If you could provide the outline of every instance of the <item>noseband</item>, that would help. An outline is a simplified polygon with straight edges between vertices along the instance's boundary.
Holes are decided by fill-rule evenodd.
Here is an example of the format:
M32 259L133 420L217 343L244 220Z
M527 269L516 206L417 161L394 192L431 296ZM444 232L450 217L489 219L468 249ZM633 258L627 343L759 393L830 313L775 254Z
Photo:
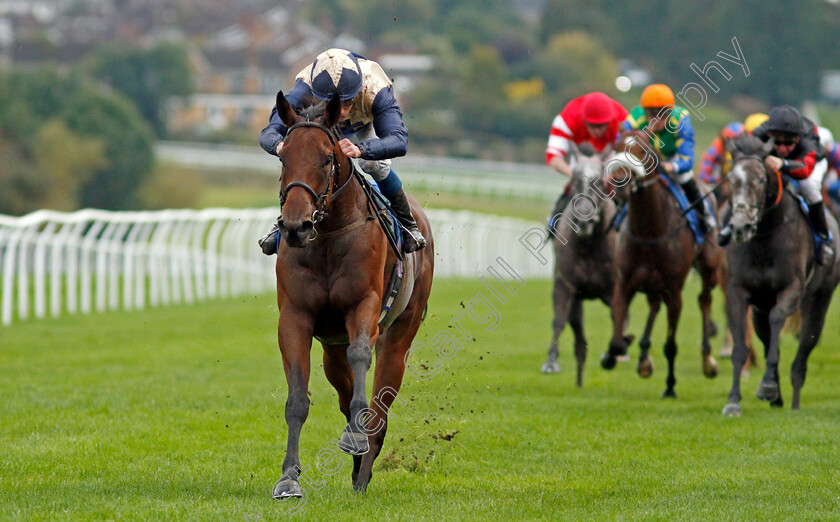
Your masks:
M352 177L352 173L340 187L334 188L338 183L340 165L339 165L335 151L337 143L335 135L332 130L320 123L311 121L300 121L289 127L286 134L287 138L295 130L302 127L318 128L328 136L333 147L331 158L332 165L325 189L321 193L317 193L309 185L302 181L293 181L280 190L280 202L281 210L291 189L297 187L304 189L314 201L316 208L312 215L312 223L320 223L327 215L327 209L333 200L337 198L348 185Z

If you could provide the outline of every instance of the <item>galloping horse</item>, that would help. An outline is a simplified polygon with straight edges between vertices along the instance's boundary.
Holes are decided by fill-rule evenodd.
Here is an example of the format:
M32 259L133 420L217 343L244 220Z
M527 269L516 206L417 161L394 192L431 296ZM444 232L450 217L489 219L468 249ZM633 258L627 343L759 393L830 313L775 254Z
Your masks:
M799 346L791 371L793 390L793 409L799 409L800 392L805 380L808 357L819 339L832 294L840 279L840 255L827 266L818 266L814 260L814 248L811 229L796 200L784 187L780 174L767 172L763 160L772 150L772 140L765 144L755 137L743 136L732 144L733 166L728 175L732 189L732 216L733 244L726 249L729 268L727 300L727 313L734 340L733 360L733 385L722 414L732 416L741 415L740 371L747 357L745 341L745 326L747 307L752 306L755 330L764 345L767 367L757 391L757 397L778 407L783 406L778 371L780 333L788 316L801 309L803 323L800 331ZM840 235L836 221L828 215L829 228L833 235L835 252L840 251Z
M399 390L405 370L405 356L422 320L432 285L434 250L429 223L417 202L410 198L413 213L428 244L423 250L403 256L401 292L392 304L392 315L381 319L382 300L398 261L397 251L390 248L385 234L371 211L359 175L340 147L332 128L338 122L341 106L337 95L330 100L321 116L298 117L280 91L275 107L288 131L280 156L283 164L281 177L282 235L276 262L277 296L279 312L278 337L288 388L285 417L289 432L282 478L275 484L274 499L303 496L298 479L301 469L298 453L300 433L309 411L310 352L313 337L322 342L324 374L338 393L339 405L348 422L337 446L354 457L353 487L364 492L371 477L372 466L382 447L388 423L387 413ZM377 350L372 400L368 409L365 379L372 363L372 346Z
M552 339L547 360L542 367L542 373L558 373L560 369L557 359L559 354L558 340L568 320L572 328L575 338L575 354L577 362L577 386L582 387L582 378L587 348L583 327L583 299L601 299L607 306L611 305L614 281L612 268L616 234L611 225L615 212L615 205L610 197L595 192L604 190L603 158L586 156L578 154L571 181L571 192L574 196L569 204L565 216L552 216L554 232L551 237L555 254L553 300L554 314ZM583 207L577 210L576 205Z
M676 397L674 367L677 351L676 332L682 306L681 292L689 271L694 264L702 277L702 289L698 299L702 315L702 365L704 374L711 379L717 375L718 366L711 354L709 339L711 332L710 311L712 290L716 284L722 253L711 234L707 234L706 240L698 247L677 203L661 183L658 171L659 162L649 145L649 137L642 131L627 131L619 141L621 151L611 164L626 167L630 179L619 184L629 188L627 217L620 229L615 256L616 276L613 299L613 335L608 351L602 356L601 365L606 369L614 369L617 356L624 353L623 329L629 305L635 293L641 291L647 295L650 311L640 344L641 352L637 368L637 373L645 379L653 373L653 362L649 355L650 337L655 319L663 299L667 308L668 330L664 351L669 367L664 397ZM609 174L614 175L613 168L608 165Z

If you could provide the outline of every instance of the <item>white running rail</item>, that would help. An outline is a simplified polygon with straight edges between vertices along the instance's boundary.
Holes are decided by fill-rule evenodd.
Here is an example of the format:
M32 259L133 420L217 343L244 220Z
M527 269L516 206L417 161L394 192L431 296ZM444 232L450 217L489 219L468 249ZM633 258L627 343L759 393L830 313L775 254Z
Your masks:
M130 310L274 291L274 257L263 256L255 240L266 232L279 212L277 208L253 209L231 209L213 208L201 210L171 210L140 212L114 212L88 209L70 213L41 210L18 218L0 215L0 324L9 326L14 320L111 310ZM436 277L478 277L501 257L523 277L549 277L551 268L540 263L519 241L520 236L538 223L464 211L428 210L436 245Z

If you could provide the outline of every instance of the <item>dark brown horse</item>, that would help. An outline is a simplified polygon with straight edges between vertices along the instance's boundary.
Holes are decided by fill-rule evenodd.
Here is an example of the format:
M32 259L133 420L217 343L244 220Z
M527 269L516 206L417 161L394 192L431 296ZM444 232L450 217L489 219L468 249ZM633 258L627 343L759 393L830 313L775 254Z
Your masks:
M432 284L434 249L428 220L418 204L411 199L412 210L427 241L426 249L404 256L401 292L393 304L391 318L380 318L384 295L398 259L370 208L360 181L331 129L338 121L341 105L337 95L327 104L322 116L305 119L294 112L281 92L277 94L277 112L289 129L280 155L283 165L281 178L282 236L276 262L277 294L279 312L278 337L288 388L285 417L289 429L282 478L277 482L273 496L277 499L303 496L298 478L302 470L298 454L301 429L309 413L310 353L313 337L322 342L324 374L338 393L339 406L348 423L337 444L340 450L354 455L353 487L364 492L371 477L371 468L383 445L388 421L387 413L400 388L405 369L405 357L423 317ZM369 408L365 385L375 345L376 355L372 399Z
M583 301L589 299L601 299L607 306L611 306L613 291L613 258L616 234L611 226L615 211L611 190L606 190L603 172L603 158L578 155L570 183L572 199L563 215L552 216L554 233L551 238L555 255L553 297L554 316L553 323L553 335L546 362L542 366L542 373L558 373L560 369L557 359L559 354L558 340L568 320L575 336L574 351L577 362L577 386L582 387L587 348L583 325Z
M736 416L741 414L740 371L747 357L745 341L745 327L747 308L752 307L755 330L765 347L766 369L757 391L758 398L778 407L783 406L778 373L780 334L787 318L801 308L802 324L799 334L799 346L791 371L793 390L793 409L799 409L800 392L805 380L808 357L819 340L832 294L840 279L840 255L825 266L815 264L811 229L796 200L783 186L781 175L767 172L763 159L772 151L772 140L766 144L751 136L742 136L729 148L733 155L733 166L728 175L732 189L732 219L733 243L726 250L729 268L727 300L727 313L734 340L733 360L733 383L723 415ZM840 235L836 221L828 214L829 230L833 233L835 253L840 245Z
M660 182L658 171L659 162L649 143L648 135L640 131L630 131L621 137L618 157L609 164L608 171L614 175L613 165L625 166L621 170L629 171L630 182L623 186L629 187L627 217L620 229L615 256L616 281L613 298L613 338L600 363L607 369L614 368L617 356L624 352L623 329L631 300L637 292L646 293L650 312L640 344L641 352L637 368L639 375L646 378L653 373L653 363L649 355L650 337L656 316L663 300L667 309L668 329L664 351L669 368L663 397L675 397L675 359L677 354L676 331L682 307L681 293L687 275L694 264L702 278L702 289L698 299L702 315L702 366L704 374L711 378L717 376L718 366L711 354L709 339L711 332L710 312L711 304L711 292L717 281L722 252L711 232L698 247L675 199Z

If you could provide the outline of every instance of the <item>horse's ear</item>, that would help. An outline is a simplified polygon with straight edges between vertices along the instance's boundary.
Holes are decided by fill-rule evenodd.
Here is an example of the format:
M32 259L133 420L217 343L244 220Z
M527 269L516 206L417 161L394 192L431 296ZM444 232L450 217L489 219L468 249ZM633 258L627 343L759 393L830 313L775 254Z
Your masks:
M341 110L341 100L337 94L333 94L330 98L325 109L323 123L326 127L331 128L335 126L339 121Z
M771 137L763 146L761 150L764 156L766 156L773 152L774 144L774 139Z
M298 116L286 99L282 91L278 91L276 101L276 111L282 122L288 127L289 127L297 121Z

